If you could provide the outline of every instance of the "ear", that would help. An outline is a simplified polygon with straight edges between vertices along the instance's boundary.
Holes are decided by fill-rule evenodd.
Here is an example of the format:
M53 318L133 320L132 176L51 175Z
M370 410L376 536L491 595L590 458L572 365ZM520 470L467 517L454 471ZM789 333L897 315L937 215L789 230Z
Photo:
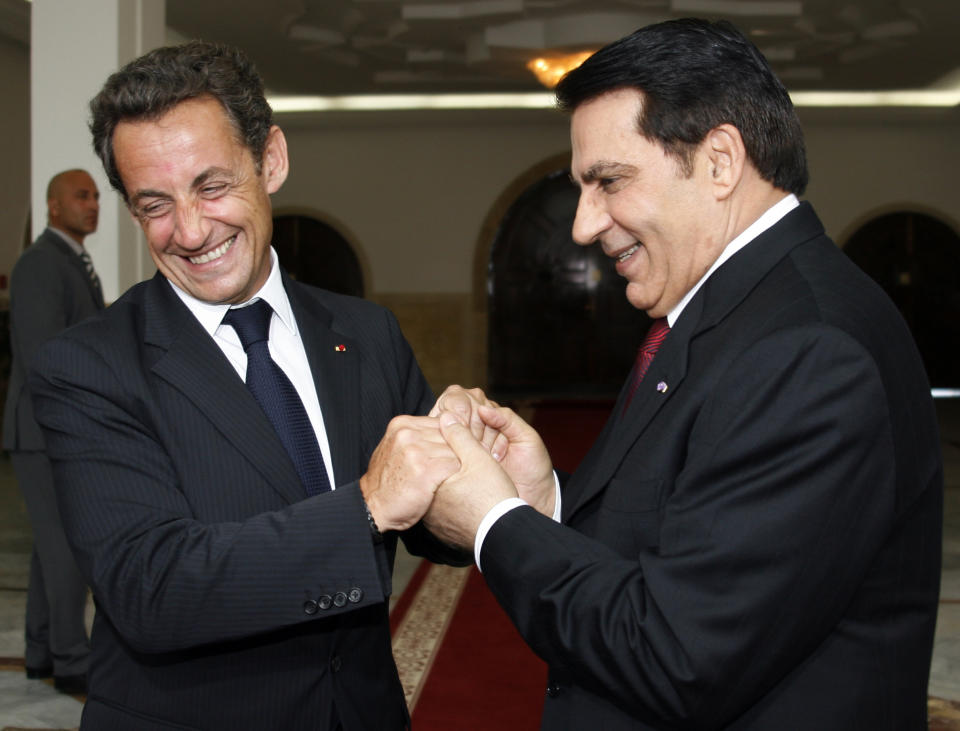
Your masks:
M264 151L262 166L262 175L265 181L268 194L275 193L282 185L286 179L289 172L289 165L286 140L282 130L274 124L269 131Z
M703 143L709 166L709 177L713 185L714 195L718 201L730 196L739 184L744 172L744 167L747 163L745 147L739 131L735 126L726 123L714 128L707 133Z

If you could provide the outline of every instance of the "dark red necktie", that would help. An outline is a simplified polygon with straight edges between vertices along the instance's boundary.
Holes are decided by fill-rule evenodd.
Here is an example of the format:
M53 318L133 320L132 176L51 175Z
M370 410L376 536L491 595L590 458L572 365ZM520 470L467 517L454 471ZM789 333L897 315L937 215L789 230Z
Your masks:
M653 321L638 352L629 391L624 406L624 412L629 405L639 385L650 366L657 351L670 330L666 318L660 318Z

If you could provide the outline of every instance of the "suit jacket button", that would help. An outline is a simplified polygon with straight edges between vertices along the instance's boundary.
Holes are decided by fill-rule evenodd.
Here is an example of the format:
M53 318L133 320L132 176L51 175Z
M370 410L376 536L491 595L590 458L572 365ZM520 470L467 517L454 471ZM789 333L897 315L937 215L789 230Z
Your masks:
M330 595L321 595L318 599L318 605L320 609L325 610L329 609L332 605L333 601Z
M561 687L556 683L552 682L548 684L546 691L547 696L553 698L558 696L561 692Z
M304 612L309 615L315 614L318 610L318 603L312 599L304 602L303 607Z
M334 656L331 661L330 666L334 672L339 672L342 666L342 659L338 656Z
M345 606L347 602L347 595L342 592L337 592L333 597L333 604L338 608Z
M363 591L357 587L353 587L349 592L347 596L349 602L354 604L358 603L362 600L363 596Z

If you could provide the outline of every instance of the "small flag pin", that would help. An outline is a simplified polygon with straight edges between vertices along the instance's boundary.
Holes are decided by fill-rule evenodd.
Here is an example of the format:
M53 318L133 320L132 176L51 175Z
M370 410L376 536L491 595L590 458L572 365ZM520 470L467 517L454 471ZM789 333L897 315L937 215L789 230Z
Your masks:
M337 352L342 352L346 351L346 346L342 344L341 344L334 346L334 350Z

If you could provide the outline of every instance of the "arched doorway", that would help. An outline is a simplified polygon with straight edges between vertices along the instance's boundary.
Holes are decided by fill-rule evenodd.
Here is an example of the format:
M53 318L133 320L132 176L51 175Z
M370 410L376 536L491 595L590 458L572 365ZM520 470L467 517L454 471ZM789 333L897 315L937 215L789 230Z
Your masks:
M631 366L650 319L626 301L624 280L616 274L613 264L596 246L578 247L570 237L579 192L569 179L569 170L555 170L527 188L511 206L502 221L491 248L487 281L488 303L488 389L498 398L563 397L610 397L617 393Z
M913 334L925 363L932 385L936 387L960 387L960 237L949 225L929 215L913 211L899 211L875 217L859 228L848 240L844 249L848 256L885 290L900 310Z
M347 240L332 226L309 216L291 214L274 216L272 245L276 249L280 263L295 280L340 293L364 297L364 279L358 258Z

